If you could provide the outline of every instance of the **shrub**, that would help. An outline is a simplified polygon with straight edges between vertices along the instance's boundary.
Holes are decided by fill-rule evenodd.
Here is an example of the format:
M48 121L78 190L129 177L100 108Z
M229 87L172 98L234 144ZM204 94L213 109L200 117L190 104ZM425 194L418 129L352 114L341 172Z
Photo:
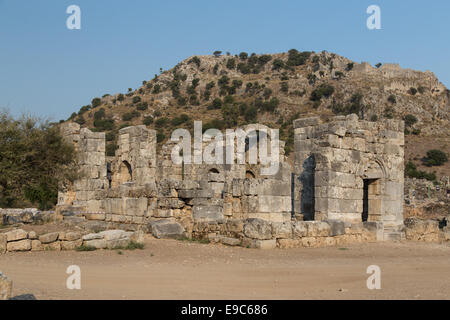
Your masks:
M123 101L125 98L123 94L119 94L117 98L118 101Z
M146 116L145 118L144 116L143 123L144 125L148 126L153 123L153 118L150 116Z
M331 96L334 92L334 90L335 90L333 86L328 84L323 84L321 85L311 93L310 100L313 101L320 101L322 97L326 97L327 98Z
M405 121L405 125L406 127L410 127L416 123L417 123L418 120L417 119L414 115L410 114L409 114L405 116L404 121Z
M428 173L424 171L417 170L416 166L413 162L409 161L405 164L405 176L407 177L421 179L425 179L431 181L435 181L437 176L433 173Z
M435 149L434 149L432 150L427 151L427 156L425 164L428 166L438 166L442 165L449 160L447 156L443 151Z
M378 120L378 116L376 115L372 115L370 119L370 121L375 122Z
M423 94L425 91L425 87L421 86L419 86L418 89L417 89L420 94Z
M99 106L100 106L101 102L101 99L99 98L94 98L91 103L93 108L95 108Z
M396 102L396 98L395 95L391 94L388 98L388 101L393 104L396 104L397 100Z
M257 108L254 106L250 106L245 112L244 117L247 122L256 122L257 120Z
M213 52L213 54L215 57L219 57L222 53L222 51L217 50Z
M100 120L104 118L105 118L105 111L102 107L101 109L95 112L94 115L94 119L96 120Z
M82 245L78 247L77 246L75 250L78 251L95 251L96 249L95 247L91 246L86 246Z
M80 125L84 125L86 122L83 116L81 115L74 121Z
M272 63L272 69L275 70L279 70L285 67L285 66L284 62L280 59L275 59Z
M157 85L154 85L152 93L155 94L157 94L161 92L161 86L159 84L155 84Z
M377 68L380 68L382 65L382 63L378 63L374 66Z
M239 54L239 58L242 60L247 60L248 56L248 53L244 52L242 52Z
M200 57L199 59L197 56L195 56L191 59L190 59L188 63L197 65L198 69L200 67L201 63Z
M144 102L142 103L137 106L137 110L144 111L148 109L148 103L146 102Z
M210 106L208 106L208 109L212 110L213 109L220 109L222 106L222 100L219 98L215 98Z
M226 67L231 70L235 69L236 65L235 63L235 59L233 58L231 58L227 60Z
M164 141L166 137L164 133L160 131L158 131L156 136L157 140L157 143L160 143Z
M78 113L79 116L80 114L80 116L91 109L91 106L90 105L86 105L86 106L81 107Z
M354 67L354 63L352 62L353 63L348 63L346 67L347 72L348 71L351 71Z
M287 82L281 82L281 88L280 90L285 93L288 93L289 89L289 86Z
M168 122L168 119L164 117L160 118L159 118L155 121L155 125L158 129L159 128L165 127Z
M6 208L36 205L41 210L49 210L57 203L58 185L74 181L77 177L76 154L73 145L65 141L58 128L54 124L27 116L17 119L13 118L5 111L0 113L0 207Z
M251 73L251 68L248 64L244 63L243 64L242 62L237 65L237 70L243 74L247 74Z
M174 118L171 120L171 124L174 126L178 126L190 120L190 117L188 115L184 114L183 114L178 117Z
M105 134L105 137L106 141L110 142L114 140L115 140L115 133L113 132L109 132Z
M115 143L111 143L106 145L106 156L115 156L115 152L118 148L118 147Z
M141 97L137 96L134 96L132 100L133 104L137 104L137 103L141 102Z
M411 87L408 92L410 94L414 96L417 92L417 89L413 87Z
M288 51L288 58L287 65L290 66L297 66L304 65L311 55L311 52L299 52L295 49L292 49Z
M100 130L101 131L105 131L112 130L114 127L114 120L112 119L101 119L97 120L94 120L94 127Z

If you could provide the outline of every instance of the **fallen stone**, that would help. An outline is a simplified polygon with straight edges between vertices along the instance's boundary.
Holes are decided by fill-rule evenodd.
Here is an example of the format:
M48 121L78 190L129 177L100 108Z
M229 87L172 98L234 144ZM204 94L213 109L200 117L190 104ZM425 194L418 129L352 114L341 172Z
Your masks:
M42 244L42 247L44 251L59 251L61 250L61 246L60 241L55 241L55 242L44 244Z
M82 240L87 241L101 239L103 239L104 236L102 234L98 233L93 233L85 235L82 238Z
M75 250L76 248L81 246L83 241L80 239L72 241L60 241L61 249L62 250Z
M103 236L103 237L106 241L117 240L128 236L129 235L126 231L120 230L106 230L108 231L103 231L98 234Z
M54 233L50 233L39 236L39 240L44 244L48 244L54 242L58 239L59 233L57 232L52 232Z
M105 249L107 246L107 241L103 239L92 239L94 240L85 241L83 242L84 246L88 247L92 247L98 249Z
M241 244L241 240L239 239L227 237L221 237L220 240L221 243L225 245L234 246L239 246Z
M267 240L272 238L272 231L271 224L268 222L264 220L256 218L251 218L246 221L244 225L244 234L249 238L263 240Z
M12 292L12 281L5 276L1 273L0 274L0 300L8 300L11 298Z
M0 234L0 254L2 254L6 252L7 248L7 235L5 234Z
M8 242L12 241L16 241L20 240L27 239L27 232L21 229L15 229L17 230L13 230L6 233L7 239Z
M161 220L151 223L151 225L152 235L157 238L179 238L183 237L184 233L184 228L178 223L174 221L168 220Z
M44 250L42 245L41 241L37 240L31 240L31 250L34 251L42 251Z
M31 250L31 240L27 239L23 240L22 240L10 242L7 243L7 251L13 252L14 251L27 251Z
M28 239L33 240L37 239L38 237L36 233L37 232L31 231L29 232L28 233Z

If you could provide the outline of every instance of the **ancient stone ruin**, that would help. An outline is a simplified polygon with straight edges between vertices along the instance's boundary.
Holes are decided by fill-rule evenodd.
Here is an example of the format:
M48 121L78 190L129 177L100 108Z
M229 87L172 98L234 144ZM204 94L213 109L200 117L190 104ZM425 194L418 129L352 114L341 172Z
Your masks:
M170 142L157 151L156 132L143 126L126 127L119 131L118 148L114 157L105 157L105 134L93 132L74 123L65 123L62 129L65 137L75 145L78 152L82 177L73 184L60 191L57 213L66 219L77 219L81 221L93 221L104 229L143 230L158 238L179 237L206 239L227 244L261 248L334 245L342 243L396 239L404 239L403 208L404 161L404 122L395 120L376 122L360 121L356 115L335 117L326 123L316 117L294 120L295 137L294 166L285 159L283 141L279 145L279 166L276 175L261 175L263 165L243 163L223 164L175 164L170 155L176 143ZM265 129L259 125L250 125L242 129L247 133ZM253 147L250 142L242 156L247 157Z

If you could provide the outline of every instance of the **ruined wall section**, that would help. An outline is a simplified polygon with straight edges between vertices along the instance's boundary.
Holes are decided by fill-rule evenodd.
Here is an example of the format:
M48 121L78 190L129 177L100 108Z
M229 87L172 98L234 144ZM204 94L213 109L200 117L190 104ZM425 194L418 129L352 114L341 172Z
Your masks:
M318 118L296 120L294 124L296 139L296 174L302 176L307 170L307 155L312 156L315 162L314 173L314 220L339 220L351 223L363 222L364 196L369 207L367 222L382 222L386 231L396 232L402 227L404 168L404 125L403 121L389 120L382 123L378 122L359 121L356 115L334 117L331 122L321 123ZM296 197L305 193L305 184L301 184L296 189ZM300 202L300 207L305 208L304 204ZM366 191L364 183L369 184ZM311 186L307 183L306 188Z

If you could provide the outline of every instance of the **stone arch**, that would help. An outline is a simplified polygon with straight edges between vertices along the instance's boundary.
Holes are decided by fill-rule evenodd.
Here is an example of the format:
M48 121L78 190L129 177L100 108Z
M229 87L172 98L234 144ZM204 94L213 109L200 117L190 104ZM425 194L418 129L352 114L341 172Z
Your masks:
M216 168L210 168L208 173L218 174L221 172Z
M122 184L127 182L131 182L133 179L133 175L132 168L128 161L122 161L119 168L119 183Z
M245 178L248 179L255 179L256 177L256 176L252 170L247 169L245 174Z

